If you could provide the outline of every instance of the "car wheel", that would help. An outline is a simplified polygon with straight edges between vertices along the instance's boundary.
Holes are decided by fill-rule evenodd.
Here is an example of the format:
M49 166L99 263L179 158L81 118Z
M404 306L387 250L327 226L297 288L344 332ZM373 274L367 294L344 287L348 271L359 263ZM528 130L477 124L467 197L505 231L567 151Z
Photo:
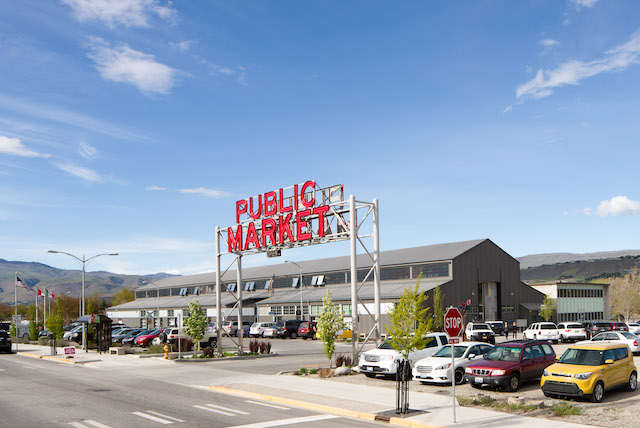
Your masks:
M208 343L209 346L213 348L217 347L217 339L215 338L211 338Z
M303 340L307 340L307 337L306 336L302 336Z
M261 334L262 339L263 338L265 337L265 333L263 331Z
M604 393L604 387L602 382L598 381L595 386L592 394L591 395L591 401L595 403L600 403L602 400Z
M533 340L537 340L537 335L534 334L533 336Z
M625 387L626 390L631 392L636 390L637 386L637 374L634 370L634 372L632 372L629 378L628 382Z
M28 333L26 333L22 335L23 340L24 339L28 339L29 337Z
M510 377L509 379L508 388L509 391L513 392L517 391L520 385L520 378L518 374L517 373L513 373Z
M552 340L553 344L558 344L558 340L553 340L553 342Z
M460 385L460 384L464 383L465 379L465 373L463 369L459 368L455 370L455 381L456 385Z
M297 337L297 332L292 332L290 336L291 339L296 339Z

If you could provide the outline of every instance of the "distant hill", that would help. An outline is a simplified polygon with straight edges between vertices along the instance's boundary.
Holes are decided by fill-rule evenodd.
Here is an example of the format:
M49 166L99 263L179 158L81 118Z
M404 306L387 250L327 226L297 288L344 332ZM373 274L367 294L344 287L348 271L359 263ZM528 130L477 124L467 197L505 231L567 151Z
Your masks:
M34 301L35 289L37 287L43 290L44 286L52 293L60 295L68 292L72 296L80 296L82 287L82 270L67 270L55 268L41 263L0 260L0 302L7 303L14 303L15 272L19 271L18 276L27 286L29 290L18 287L18 303L28 303ZM100 271L85 273L85 292L88 297L97 291L103 297L111 296L123 288L134 290L143 284L143 280L149 283L160 279L173 276L165 273L161 273L150 275L123 275Z
M626 256L636 256L640 255L640 250L621 250L617 251L611 251L588 253L547 253L528 255L516 258L520 263L521 269L526 269L531 267L577 261L581 261L603 259L613 259Z
M528 283L535 283L557 281L559 280L581 282L604 278L611 278L623 276L630 270L636 267L640 268L640 255L627 255L622 257L572 261L529 267L525 269L521 269L521 279Z

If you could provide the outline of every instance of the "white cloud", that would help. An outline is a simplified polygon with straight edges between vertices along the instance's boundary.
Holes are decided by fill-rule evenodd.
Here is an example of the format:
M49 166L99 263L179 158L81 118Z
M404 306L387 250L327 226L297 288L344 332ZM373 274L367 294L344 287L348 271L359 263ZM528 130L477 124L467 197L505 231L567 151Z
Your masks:
M640 29L632 34L628 41L606 52L603 58L587 62L583 61L571 60L565 62L553 70L539 70L533 79L519 86L516 91L516 97L521 102L527 98L539 99L551 95L555 88L567 85L578 85L581 80L606 72L620 72L637 62L640 55Z
M91 159L95 157L97 153L97 149L94 147L86 143L82 142L80 144L79 152L81 156L87 159Z
M596 209L596 214L602 217L609 215L616 216L625 216L639 214L640 212L640 202L630 200L625 196L617 196L607 200L601 201Z
M539 41L539 45L540 45L546 48L550 48L556 46L560 44L558 41L548 38Z
M183 51L188 51L192 47L195 42L192 40L184 40L186 41L178 42L169 42L169 46L172 48Z
M29 149L17 138L11 138L4 136L0 136L0 153L24 157L34 157L47 158L51 156L47 154L42 154Z
M175 83L175 75L177 70L156 61L153 55L137 51L124 44L112 47L101 38L91 38L90 45L92 52L87 56L94 61L100 74L104 79L122 83L127 83L136 86L144 94L156 93L166 94L170 92Z
M91 182L103 182L105 178L95 171L88 168L75 165L71 164L66 164L58 163L54 165L59 169L73 176L75 176Z
M126 27L149 27L149 19L153 15L165 20L171 21L175 19L176 11L171 6L170 2L165 5L161 5L157 0L62 0L62 2L71 8L76 19L81 22L88 21L100 21L110 28L114 28L120 25Z
M584 208L582 211L583 214L589 216L593 215L592 214L592 208L587 207L589 208Z
M569 2L577 8L579 9L583 7L591 8L595 6L595 4L600 0L569 0Z
M188 194L195 194L207 197L216 198L221 198L231 195L227 192L215 189L211 189L202 187L197 188L185 189L179 189L178 192Z
M159 186L155 186L151 185L153 186L148 186L144 189L146 190L149 191L163 191L168 190L164 187Z

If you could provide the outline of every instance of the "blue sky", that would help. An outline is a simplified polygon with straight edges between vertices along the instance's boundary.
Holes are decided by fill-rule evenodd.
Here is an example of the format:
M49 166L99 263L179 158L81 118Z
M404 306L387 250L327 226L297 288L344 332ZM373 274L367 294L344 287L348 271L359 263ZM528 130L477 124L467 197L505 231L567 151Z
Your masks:
M233 225L236 200L313 179L322 187L340 183L360 200L380 199L382 250L488 237L514 256L546 252L584 252L638 248L640 124L640 5L634 0L399 2L367 1L312 2L109 0L24 1L0 4L0 258L41 262L64 268L78 267L70 257L45 253L50 249L88 255L119 251L119 257L99 257L88 267L123 273L196 273L214 269L213 228ZM346 246L334 244L289 251L282 259L298 260L348 254ZM268 260L254 255L244 264L261 265Z

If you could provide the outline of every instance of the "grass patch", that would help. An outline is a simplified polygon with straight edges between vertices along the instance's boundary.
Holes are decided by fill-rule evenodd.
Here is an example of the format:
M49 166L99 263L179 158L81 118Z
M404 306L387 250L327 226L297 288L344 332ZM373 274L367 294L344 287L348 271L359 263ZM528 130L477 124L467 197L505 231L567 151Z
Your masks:
M584 411L579 407L570 403L558 403L551 406L550 410L555 416L562 417L570 415L581 415Z
M318 373L318 370L314 368L312 369L310 369L308 373L311 375L314 375Z
M509 412L529 412L538 409L538 406L531 404L510 404L504 400L497 400L489 396L483 395L478 396L456 396L457 399L460 405L465 406L473 406L471 405L489 407L498 411Z
M305 374L308 373L308 369L303 367L301 368L300 368L298 372L301 374Z

